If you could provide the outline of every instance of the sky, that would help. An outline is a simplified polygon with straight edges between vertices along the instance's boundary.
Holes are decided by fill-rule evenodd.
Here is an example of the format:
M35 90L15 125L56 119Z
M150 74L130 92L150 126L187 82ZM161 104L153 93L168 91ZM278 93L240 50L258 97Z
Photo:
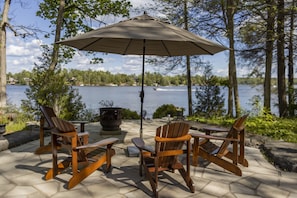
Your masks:
M22 38L18 36L16 37L8 28L7 33L7 72L16 73L26 70L31 71L34 66L34 63L39 63L37 58L41 56L41 49L40 45L45 44L51 44L54 39L44 39L43 34L39 34L39 39L33 38ZM89 69L95 70L108 71L114 74L118 73L135 74L141 74L142 57L135 55L116 55L112 54L104 55L101 53L97 54L105 60L102 64L89 64L89 59L81 52L77 51L77 53L69 64L63 66L63 68L72 69L88 70ZM36 12L38 9L38 4L41 0L34 0L32 1L23 1L27 4L22 7L13 1L10 8L9 17L13 20L10 22L14 25L21 25L39 28L47 31L49 23L41 18L36 16ZM213 67L213 74L220 76L228 76L228 55L226 51L213 55L204 55L202 59L209 61ZM151 0L129 0L135 9L141 6L145 5ZM145 71L154 72L160 72L160 70L155 67L151 66L146 63ZM237 71L239 77L245 73L244 69L238 68ZM131 13L130 18L141 14ZM110 24L118 22L120 19L117 21L114 20L109 22ZM3 3L0 3L2 13ZM185 70L183 74L186 74Z

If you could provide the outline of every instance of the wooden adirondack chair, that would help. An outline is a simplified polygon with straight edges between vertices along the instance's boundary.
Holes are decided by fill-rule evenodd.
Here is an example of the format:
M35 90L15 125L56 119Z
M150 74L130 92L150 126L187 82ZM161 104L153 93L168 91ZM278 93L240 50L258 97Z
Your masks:
M54 125L51 118L53 117L57 117L54 111L51 107L45 106L40 106L40 109L42 113L40 120L40 147L35 150L35 154L40 154L52 152L51 151L52 148L51 143L44 145L44 138L45 130L50 130L54 128Z
M67 188L71 189L99 168L106 162L106 171L108 172L111 167L111 158L115 153L114 149L112 149L112 145L118 141L118 138L109 138L93 143L87 143L84 138L80 138L81 133L78 134L76 130L74 125L70 122L60 119L57 117L51 117L55 128L51 131L52 141L52 149L53 167L46 173L45 178L47 180L54 178L58 174L62 173L67 168L71 167L72 176L68 182ZM69 148L70 156L61 162L57 164L57 151L58 141L59 137L62 137L61 145Z
M248 162L245 158L244 149L244 141L245 136L244 131L244 123L248 116L249 115L244 115L236 120L230 129L231 130L226 130L219 128L203 128L199 130L206 133L204 134L190 133L194 139L193 150L193 165L196 166L198 165L198 156L199 156L222 167L223 168L239 176L242 176L242 170L238 167L238 163L248 168ZM212 135L212 133L217 133L227 133L226 137L216 136ZM221 144L215 143L214 144L213 140L221 142Z
M154 194L158 198L158 176L159 172L164 171L174 171L175 169L179 170L179 171L187 185L192 193L195 191L194 187L193 182L190 176L190 144L191 136L192 135L188 134L190 126L186 123L182 122L175 122L177 123L172 123L161 126L156 129L155 144L155 149L153 150L149 147L145 145L144 141L140 138L133 138L132 141L135 145L140 151L140 174L142 177L142 167L144 168L147 179L148 178ZM178 160L178 156L184 153L186 151L187 162L185 170L182 163ZM187 149L183 150L183 146L186 141L186 148Z
M53 108L46 106L41 105L40 108L40 110L42 114L40 120L40 147L35 150L35 154L38 154L51 153L52 150L52 146L50 141L46 146L44 143L45 130L51 130L55 128L54 123L53 125L52 117L57 117L56 113L54 112ZM84 129L85 124L89 122L86 121L70 121L73 123L81 124L80 125L81 132L85 132ZM88 141L88 133L83 133L79 135L82 137L80 138L84 138L84 141ZM60 149L60 147L57 148Z

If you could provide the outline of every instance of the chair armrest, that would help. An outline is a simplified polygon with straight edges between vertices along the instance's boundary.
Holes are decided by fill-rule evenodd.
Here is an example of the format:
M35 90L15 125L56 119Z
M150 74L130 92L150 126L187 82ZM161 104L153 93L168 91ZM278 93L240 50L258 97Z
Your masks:
M206 127L200 128L193 126L191 127L190 128L190 129L199 131L203 132L207 134L216 133L228 132L231 130L226 128L212 127Z
M150 147L144 144L146 143L142 140L144 139L138 138L132 138L131 142L132 140L132 142L138 149L147 151L153 153L155 153L154 149L153 149Z
M70 132L63 132L53 131L50 133L63 137L71 138L77 135L77 132L76 131Z
M195 138L202 138L206 139L221 140L226 140L235 142L239 142L239 141L238 139L230 138L221 137L209 135L199 134L191 133L192 137Z
M212 127L205 127L198 129L203 132L214 133L228 132L231 130L226 128Z
M108 138L97 142L84 145L76 147L75 149L79 150L80 149L92 148L99 147L103 147L109 145L111 145L115 143L120 139L117 138Z
M87 136L88 137L89 136L89 132L79 132L81 133L77 133L78 138L79 137L83 137Z
M179 137L175 138L164 138L157 136L155 137L155 141L158 142L181 142L190 140L192 136L189 134Z

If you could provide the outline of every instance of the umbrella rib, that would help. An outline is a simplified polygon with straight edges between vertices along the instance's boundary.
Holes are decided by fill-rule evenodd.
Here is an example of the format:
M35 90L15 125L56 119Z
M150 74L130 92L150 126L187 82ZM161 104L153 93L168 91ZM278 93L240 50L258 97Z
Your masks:
M161 42L166 51L167 51L168 55L168 56L172 56L170 52L165 44L163 40Z
M79 50L83 50L97 42L101 40L103 38L99 38L93 41L94 42L89 43L81 48L79 48Z
M123 54L125 55L127 52L130 45L132 41L132 39L129 39L129 41L125 49Z
M198 45L194 42L191 42L192 44L199 48L203 50L211 55L213 55L215 54L211 52Z

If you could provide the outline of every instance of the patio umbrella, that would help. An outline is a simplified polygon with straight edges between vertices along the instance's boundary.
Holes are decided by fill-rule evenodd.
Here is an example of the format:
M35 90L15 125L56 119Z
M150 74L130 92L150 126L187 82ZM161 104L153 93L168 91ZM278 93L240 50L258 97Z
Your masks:
M126 55L143 55L142 68L142 79L140 96L141 100L141 108L140 113L141 117L140 130L140 136L142 139L142 121L143 113L144 91L144 77L145 55L170 56L199 55L208 54L212 55L219 52L227 49L228 48L196 35L190 32L165 22L163 22L144 13L143 15L119 22L115 24L104 27L64 40L57 42L59 44L67 45L81 50L103 52Z

